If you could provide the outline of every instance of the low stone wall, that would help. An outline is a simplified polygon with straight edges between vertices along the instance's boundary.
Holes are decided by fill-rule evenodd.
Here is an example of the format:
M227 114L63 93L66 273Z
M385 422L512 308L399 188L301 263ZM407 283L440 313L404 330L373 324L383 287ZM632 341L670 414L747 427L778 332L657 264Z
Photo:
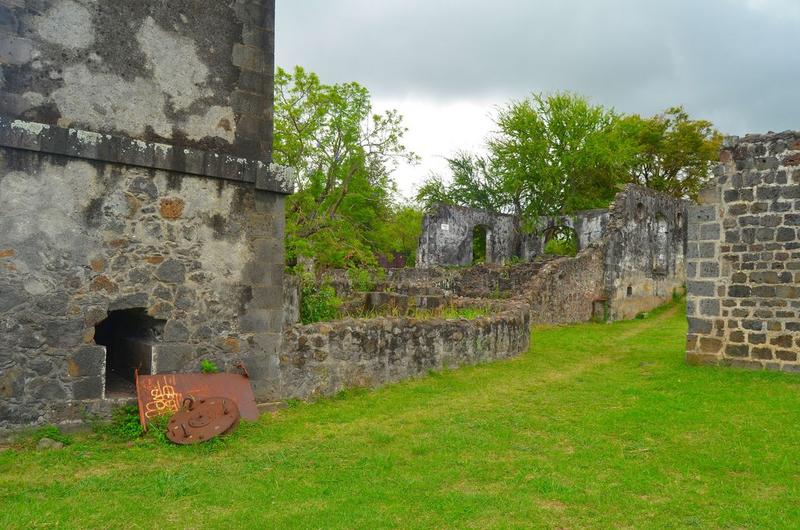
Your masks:
M408 318L351 319L293 327L286 330L279 366L283 398L309 398L332 395L343 389L351 387L372 387L425 374L429 371L482 363L515 356L529 349L530 323L528 305L519 301L474 301L461 299L454 303L461 306L475 305L492 308L492 314L474 319L441 319L419 320Z
M543 258L536 261L509 265L485 264L468 267L445 268L441 267L388 269L383 277L373 277L373 285L376 289L412 295L425 294L440 294L453 295L470 298L509 298L520 291L551 258ZM333 286L339 296L346 298L353 295L356 291L346 271L342 269L330 269L321 273L318 279L320 284L325 283ZM422 290L433 289L440 292L419 292Z
M592 320L596 300L603 299L603 277L604 273L602 249L596 247L592 247L571 258L561 258L547 264L525 288L523 295L530 305L531 321L535 323L550 324L579 323Z

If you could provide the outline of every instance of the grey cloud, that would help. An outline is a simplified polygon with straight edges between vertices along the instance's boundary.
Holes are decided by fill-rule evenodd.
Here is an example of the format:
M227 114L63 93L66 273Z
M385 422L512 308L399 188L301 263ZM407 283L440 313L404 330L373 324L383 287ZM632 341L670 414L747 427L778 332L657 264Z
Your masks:
M535 91L573 90L625 112L652 113L683 103L692 114L713 120L724 131L731 134L800 128L800 107L795 100L800 75L796 55L800 42L800 12L791 0L488 0L279 0L277 8L276 51L279 66L305 65L330 81L359 81L379 97L393 98L411 95L442 100L497 97L499 102Z

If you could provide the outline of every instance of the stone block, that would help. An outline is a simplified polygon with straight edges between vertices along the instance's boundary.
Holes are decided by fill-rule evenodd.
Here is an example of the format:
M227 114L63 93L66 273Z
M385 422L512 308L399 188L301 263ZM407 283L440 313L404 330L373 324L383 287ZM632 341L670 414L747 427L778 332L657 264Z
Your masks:
M720 316L720 301L717 299L704 299L700 300L699 309L700 315L705 316Z
M723 344L721 340L715 338L701 337L699 341L701 351L704 353L717 353L721 351Z
M189 339L190 335L190 331L183 322L176 320L169 320L164 327L163 338L165 342L183 342Z
M773 360L773 353L771 349L767 347L755 347L751 349L751 358L759 360Z
M710 334L713 329L713 323L709 320L698 318L688 318L688 328L690 334Z
M731 285L728 289L728 296L738 298L748 298L751 294L751 288L746 285Z
M83 318L77 319L48 319L42 322L42 334L47 344L52 347L57 348L66 348L80 346L83 342L83 338L86 329Z
M737 344L730 344L725 347L725 355L732 357L744 358L749 356L750 350L748 345L744 344L739 345Z
M108 309L110 311L139 308L144 308L149 306L149 297L147 293L137 293L124 296L116 299L109 304Z
M706 281L687 281L687 291L689 295L695 296L710 297L715 296L716 292L716 286L714 282Z
M83 377L75 380L72 385L72 398L75 400L100 399L103 395L104 383L104 378L101 376L92 376L90 377Z
M700 239L706 241L713 240L711 241L716 241L720 239L720 225L717 223L708 223L700 226Z
M281 330L283 326L283 314L282 309L269 310L267 309L251 309L240 317L240 327L243 333L262 333L277 332Z
M185 279L186 269L183 263L174 259L168 259L161 264L156 270L156 277L160 280L166 283L183 283Z
M719 277L720 273L720 268L719 263L715 262L700 262L700 278L715 278Z
M193 367L192 362L196 357L195 346L188 344L175 343L173 344L158 344L154 349L154 353L155 367L158 373L165 373L181 371L189 369L196 369L199 367Z
M80 348L68 359L68 372L71 377L77 377L98 376L102 375L105 364L106 356L106 347L98 345L88 345Z
M688 208L688 218L689 224L698 224L716 220L716 206L698 206L694 205Z

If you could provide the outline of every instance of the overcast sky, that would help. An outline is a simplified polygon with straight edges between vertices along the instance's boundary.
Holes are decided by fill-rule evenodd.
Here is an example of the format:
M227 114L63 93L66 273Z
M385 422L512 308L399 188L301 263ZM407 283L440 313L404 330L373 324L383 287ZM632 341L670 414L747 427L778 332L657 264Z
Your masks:
M650 115L674 105L684 105L693 117L709 119L726 135L800 128L800 0L276 0L276 64L288 69L298 64L318 73L324 82L358 81L371 91L376 109L397 108L405 117L409 131L406 144L423 158L418 167L401 167L394 176L406 196L432 171L445 173L443 159L459 149L478 150L491 129L494 106L533 92L574 91L623 112Z

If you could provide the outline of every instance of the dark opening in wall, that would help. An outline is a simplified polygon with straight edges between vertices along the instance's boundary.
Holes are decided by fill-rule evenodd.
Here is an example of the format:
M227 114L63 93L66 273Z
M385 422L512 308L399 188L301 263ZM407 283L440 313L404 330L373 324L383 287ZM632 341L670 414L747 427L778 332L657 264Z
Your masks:
M490 234L490 230L484 226L478 225L473 230L472 244L473 254L472 264L487 263L489 254L488 249Z
M642 204L641 202L637 204L635 216L637 221L641 221L644 220L646 213L646 209L643 203Z
M633 294L633 290L632 285L628 285L626 292L627 297L631 297Z
M105 398L124 397L135 395L135 369L141 374L148 374L152 373L153 346L160 341L165 321L151 318L143 308L110 311L108 317L97 325L95 331L95 342L106 347L105 378Z

